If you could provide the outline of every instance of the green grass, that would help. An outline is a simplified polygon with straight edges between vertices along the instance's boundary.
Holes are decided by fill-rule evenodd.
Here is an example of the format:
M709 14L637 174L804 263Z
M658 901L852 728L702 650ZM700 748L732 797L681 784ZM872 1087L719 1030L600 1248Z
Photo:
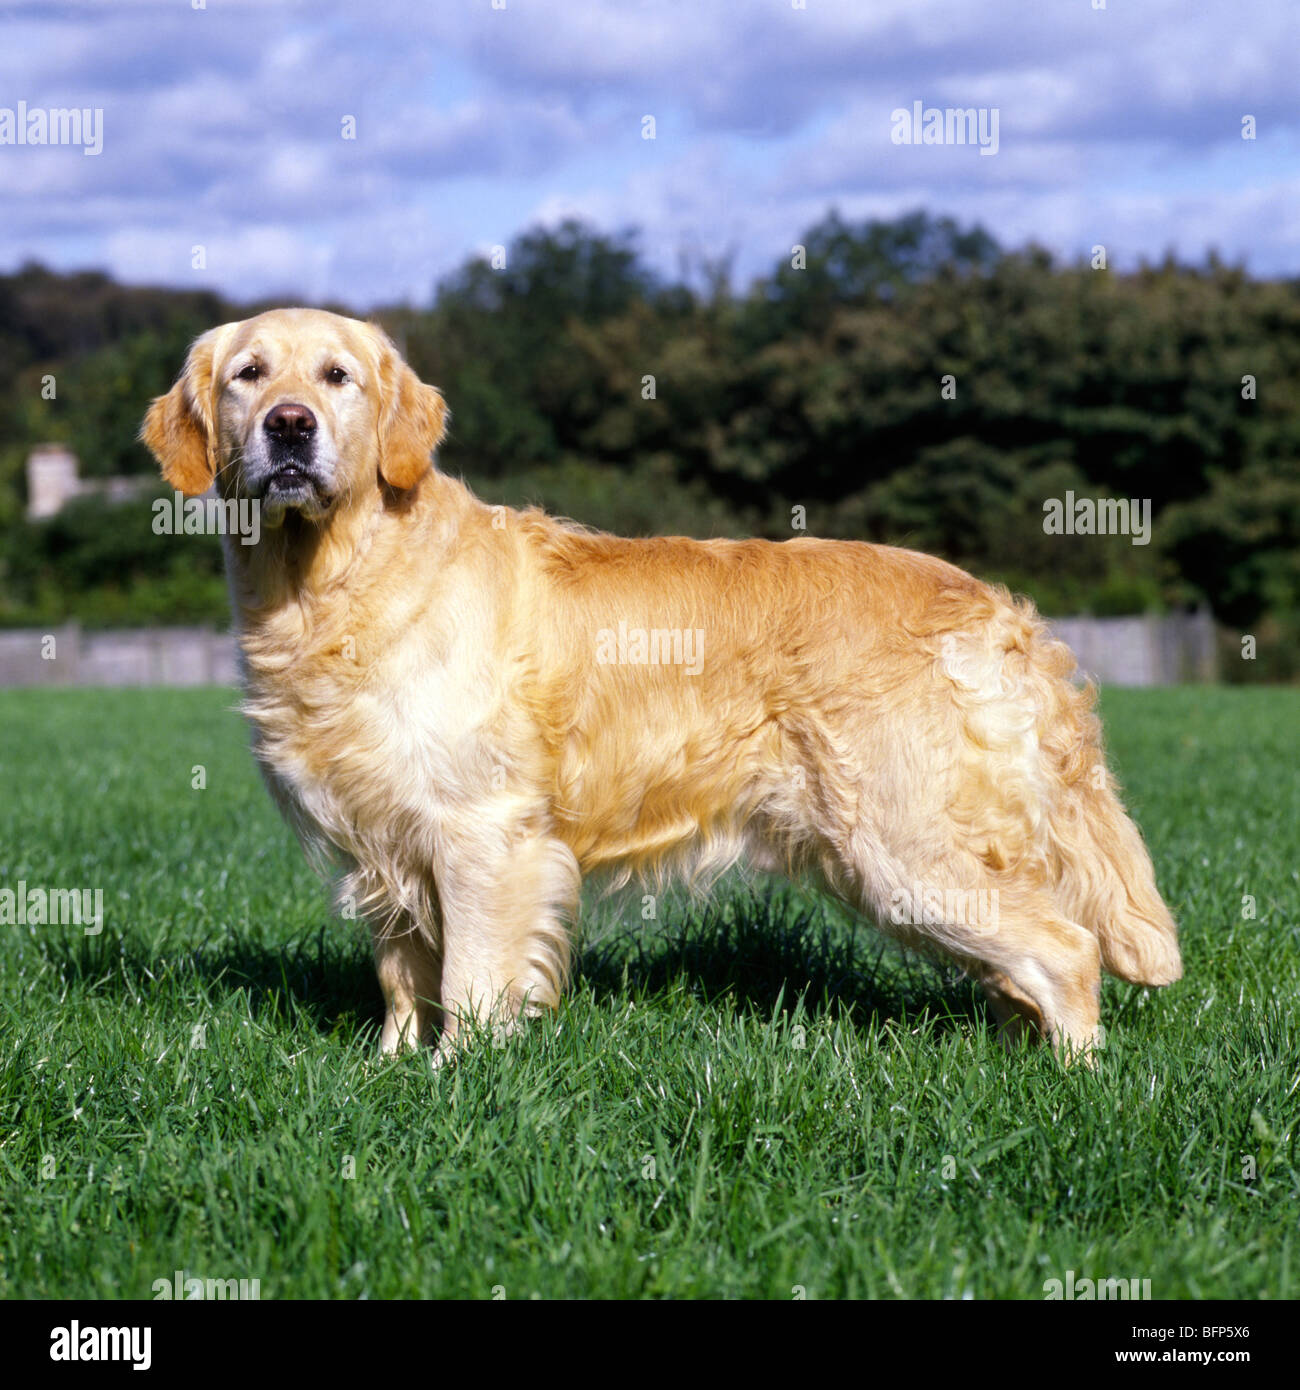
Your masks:
M1104 708L1113 755L1184 933L1187 979L1167 992L1145 992L1107 980L1102 1004L1110 1041L1097 1073L1062 1072L1045 1049L1004 1056L969 983L883 945L879 934L791 888L733 889L707 908L668 904L643 932L638 901L591 910L578 975L564 1008L500 1049L484 1043L442 1072L418 1056L383 1065L374 1057L380 1008L365 941L355 924L331 922L326 897L260 786L229 691L0 692L0 884L102 887L106 922L98 937L72 927L0 926L0 1295L142 1298L177 1269L202 1277L259 1279L262 1298L617 1296L869 1297L1042 1297L1047 1278L1149 1277L1154 1297L1296 1297L1300 1292L1296 1133L1300 1107L1298 691L1190 689L1109 693ZM191 788L193 766L206 767L206 789Z

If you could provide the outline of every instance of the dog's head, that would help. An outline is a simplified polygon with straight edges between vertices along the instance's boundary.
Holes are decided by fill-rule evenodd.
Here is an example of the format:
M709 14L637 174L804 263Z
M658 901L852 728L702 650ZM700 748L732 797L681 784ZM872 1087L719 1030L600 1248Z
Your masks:
M223 495L259 499L267 525L278 526L290 510L319 522L343 505L385 484L400 491L414 487L430 466L432 452L444 436L447 410L440 392L419 380L381 329L373 325L318 310L297 308L272 311L213 329L195 341L176 385L150 405L140 436L154 454L168 483L190 496L205 492L215 481Z

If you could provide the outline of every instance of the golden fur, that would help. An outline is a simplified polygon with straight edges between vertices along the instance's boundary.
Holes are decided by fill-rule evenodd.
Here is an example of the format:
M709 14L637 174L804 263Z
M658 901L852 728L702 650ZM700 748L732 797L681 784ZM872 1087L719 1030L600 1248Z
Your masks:
M922 553L852 542L635 540L587 531L541 513L486 506L430 463L447 419L440 393L418 380L377 327L317 311L291 308L218 328L196 341L176 387L152 404L142 434L172 485L189 494L262 495L269 520L257 545L226 545L255 752L277 801L314 859L340 865L339 893L368 917L387 1011L381 1046L388 1052L441 1031L444 1051L467 1020L512 1021L558 1001L568 966L568 927L588 872L713 874L741 858L768 870L810 874L907 943L941 950L982 981L999 1019L1083 1054L1097 1043L1100 966L1135 983L1167 984L1182 974L1175 925L1156 889L1150 859L1104 764L1091 690L1073 685L1074 660L1026 604ZM292 469L270 474L269 411L288 402L315 415L310 489ZM967 892L996 907L975 919L945 908Z

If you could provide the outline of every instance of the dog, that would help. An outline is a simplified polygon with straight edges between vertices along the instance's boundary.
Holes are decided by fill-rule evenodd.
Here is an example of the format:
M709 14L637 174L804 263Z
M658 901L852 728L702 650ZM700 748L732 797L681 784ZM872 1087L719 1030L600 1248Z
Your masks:
M1105 764L1093 693L1030 604L923 553L852 541L623 539L529 510L486 505L433 462L449 418L442 394L419 379L378 326L297 307L222 325L195 340L176 385L150 405L140 434L179 493L257 501L263 520L257 544L225 543L253 749L274 797L316 866L335 874L340 900L368 922L386 1011L379 1046L387 1054L436 1039L437 1061L452 1055L476 1026L507 1032L561 998L582 878L680 875L704 883L737 862L819 883L908 946L940 952L980 982L1006 1034L1046 1039L1067 1062L1100 1046L1100 969L1137 984L1164 986L1182 976L1177 928L1156 887L1152 863Z

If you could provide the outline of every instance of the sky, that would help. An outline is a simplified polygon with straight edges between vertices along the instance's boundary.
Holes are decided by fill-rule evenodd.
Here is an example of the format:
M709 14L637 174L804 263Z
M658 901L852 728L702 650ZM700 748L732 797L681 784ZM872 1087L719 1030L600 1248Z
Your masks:
M920 208L984 226L1008 247L1035 241L1068 260L1104 245L1113 268L1175 254L1199 262L1210 249L1260 275L1300 275L1300 7L1295 0L1103 0L847 0L114 0L0 2L0 271L34 259L59 269L103 268L126 282L214 288L236 299L337 300L359 310L397 301L427 305L439 278L533 226L577 216L610 233L636 226L644 260L664 276L729 256L737 285L787 259L802 233L834 206L845 218L892 217ZM895 111L933 107L997 112L997 153L968 144L901 144ZM30 112L72 107L101 112L102 149L5 142L5 111L19 130L22 101ZM1254 117L1255 139L1242 139L1245 116Z

